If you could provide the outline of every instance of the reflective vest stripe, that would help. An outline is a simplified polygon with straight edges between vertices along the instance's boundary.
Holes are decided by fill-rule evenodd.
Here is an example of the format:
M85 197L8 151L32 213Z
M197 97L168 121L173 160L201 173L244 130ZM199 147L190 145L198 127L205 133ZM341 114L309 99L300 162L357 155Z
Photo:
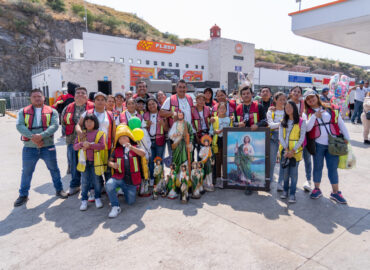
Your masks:
M134 167L134 172L138 172L139 171L137 157L134 157L132 158Z
M49 114L44 115L46 116L46 125L49 126L50 124L51 119L51 115Z
M257 113L253 113L254 124L256 125L258 122L258 117Z
M334 110L335 115L335 119L334 122L337 123L338 123L339 111L338 110Z
M240 122L240 120L241 116L237 116L238 122Z
M196 129L197 131L198 129L198 120L194 120L195 125Z
M72 114L71 113L67 113L66 120L66 124L68 125L72 124L71 123L70 119Z
M29 126L30 123L29 122L30 115L29 114L25 114L25 123L27 128L31 128Z
M161 135L164 134L163 126L161 124L160 126L160 133Z
M121 166L122 160L121 158L117 158L118 170L119 173L123 173L122 172Z

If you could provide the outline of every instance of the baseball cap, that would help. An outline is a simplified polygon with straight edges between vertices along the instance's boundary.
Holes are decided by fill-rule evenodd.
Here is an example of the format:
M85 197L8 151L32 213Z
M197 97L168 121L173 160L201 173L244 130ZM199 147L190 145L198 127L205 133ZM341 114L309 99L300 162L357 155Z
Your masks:
M329 90L330 89L326 87L322 89L322 94L324 92L328 92Z
M115 94L115 97L120 96L123 98L124 98L124 94L119 92Z
M365 83L364 82L362 79L360 82L359 80L359 83L360 85Z
M139 97L135 99L136 103L143 102L145 105L146 101L144 98Z
M304 99L305 98L312 95L316 95L317 93L313 90L307 90L304 95Z
M98 92L94 95L94 99L95 99L99 96L103 96L106 100L107 97L104 93L100 92Z

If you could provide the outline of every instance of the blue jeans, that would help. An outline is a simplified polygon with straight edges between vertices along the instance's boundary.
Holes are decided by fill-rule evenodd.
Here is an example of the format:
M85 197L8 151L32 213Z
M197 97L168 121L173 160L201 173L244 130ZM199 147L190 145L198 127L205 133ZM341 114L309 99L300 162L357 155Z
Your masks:
M289 191L290 196L291 195L295 195L296 191L296 187L298 179L298 170L299 162L297 162L295 167L288 166L287 168L283 169L284 181L284 191L287 192ZM291 182L289 186L289 178Z
M95 174L95 172L94 163L91 161L87 161L86 164L85 170L82 174L81 196L81 200L87 200L88 198L88 192L91 188L92 186L94 189L95 199L97 199L101 197L101 186L99 177Z
M356 100L355 101L354 108L354 112L351 119L351 122L355 122L356 116L357 118L357 123L362 123L361 119L361 115L363 110L363 102Z
M328 150L328 145L324 145L317 143L316 144L316 152L314 156L313 177L314 184L315 183L320 183L321 181L323 168L324 166L324 158L325 158L328 171L328 177L332 185L334 184L338 184L338 169L337 171L339 160L339 156L335 156L330 154Z
M114 178L110 178L106 184L106 189L110 202L112 206L118 206L120 205L118 199L116 189L118 187L120 187L124 193L125 200L128 205L132 205L135 201L136 199L136 195L137 187L133 185L129 185L124 182L124 180L119 180Z
M272 134L270 141L270 181L273 182L274 174L274 170L276 163L276 159L278 154L279 146L278 132L277 131L273 131Z
M311 181L312 169L312 161L311 156L312 156L308 151L306 147L304 147L303 152L303 160L304 158L305 167L306 179L309 181Z
M154 161L155 157L160 157L163 161L163 157L166 144L162 145L164 146L159 146L154 142L156 141L152 140L151 149L151 154L149 162L149 166L150 176L151 179L154 179L153 173L154 171Z
M43 159L51 175L54 187L57 192L63 190L60 172L58 167L56 153L56 149L54 145L51 146L39 148L23 147L22 156L22 169L21 184L19 192L21 196L28 196L31 182L33 173L35 169L37 163L39 159Z
M78 156L78 151L75 151L73 148L73 144L68 144L67 147L67 156L69 161L71 173L70 189L71 188L79 187L81 184L81 174L78 170L77 172Z

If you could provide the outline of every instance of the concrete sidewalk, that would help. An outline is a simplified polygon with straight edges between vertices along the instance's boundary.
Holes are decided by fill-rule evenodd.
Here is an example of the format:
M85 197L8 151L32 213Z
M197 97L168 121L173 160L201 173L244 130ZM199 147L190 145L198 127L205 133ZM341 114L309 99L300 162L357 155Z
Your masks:
M96 209L94 204L90 204L86 212L79 211L80 202L77 196L62 200L56 198L50 176L44 163L40 161L36 168L27 205L14 209L13 202L17 198L20 181L22 143L15 127L15 120L8 116L0 118L0 143L2 160L0 170L1 189L0 204L0 269L210 269L370 269L370 201L369 197L370 185L370 149L362 144L362 126L348 124L357 161L357 167L352 170L340 170L340 187L349 205L339 205L329 200L330 188L327 172L324 171L322 189L324 196L318 200L312 200L302 189L304 178L304 164L300 165L296 204L288 206L285 201L280 200L274 184L270 193L260 192L247 197L239 190L220 190L206 194L199 200L190 200L189 205L182 205L178 200L139 198L133 206L129 207L120 198L123 211L118 218L112 220L107 217L110 209L108 198L103 194L104 209ZM66 191L70 178L67 174L66 147L58 132L56 136L57 156Z

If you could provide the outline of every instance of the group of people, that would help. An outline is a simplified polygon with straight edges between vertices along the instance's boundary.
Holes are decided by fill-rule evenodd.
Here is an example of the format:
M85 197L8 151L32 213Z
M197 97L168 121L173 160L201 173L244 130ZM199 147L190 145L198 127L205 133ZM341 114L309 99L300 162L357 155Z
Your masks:
M222 174L223 150L223 129L227 127L241 128L246 127L253 131L261 127L270 128L270 178L273 179L275 165L280 159L280 168L276 191L282 192L281 199L287 199L291 204L296 201L295 195L298 178L298 167L301 160L305 161L306 181L303 188L311 193L311 198L316 199L322 196L320 185L325 158L332 190L330 198L339 203L347 203L338 187L338 167L339 157L328 152L329 136L344 136L346 144L349 139L349 134L337 108L323 101L315 91L309 90L304 95L301 87L297 86L290 89L288 96L280 91L273 95L269 87L261 88L259 101L254 100L254 93L250 85L242 85L239 90L238 98L234 95L229 98L225 90L220 89L214 94L212 88L206 88L203 93L197 94L194 101L187 93L187 83L181 79L176 86L176 93L168 97L160 90L155 96L149 95L145 81L138 81L136 95L129 91L124 94L118 93L113 96L97 92L89 101L87 89L77 85L73 92L74 101L65 107L59 117L57 110L44 104L45 99L41 91L37 89L32 90L30 96L31 104L18 112L17 129L21 134L24 145L22 155L22 176L19 196L13 206L20 206L27 201L33 172L37 162L40 158L44 160L51 174L57 196L64 199L81 192L81 211L87 210L89 201L94 202L97 208L103 208L101 197L102 192L107 192L111 206L109 217L114 218L121 212L118 196L123 195L127 204L134 204L137 195L158 197L179 198L185 204L190 198L199 199L206 191L211 192L216 187L222 188L224 178ZM67 147L68 170L71 174L68 193L63 190L60 173L57 162L54 135L58 128L58 118L64 130ZM164 165L170 168L169 174L165 175ZM133 127L134 123L138 125L143 134ZM310 139L311 148L305 146ZM246 190L248 196L252 191Z

